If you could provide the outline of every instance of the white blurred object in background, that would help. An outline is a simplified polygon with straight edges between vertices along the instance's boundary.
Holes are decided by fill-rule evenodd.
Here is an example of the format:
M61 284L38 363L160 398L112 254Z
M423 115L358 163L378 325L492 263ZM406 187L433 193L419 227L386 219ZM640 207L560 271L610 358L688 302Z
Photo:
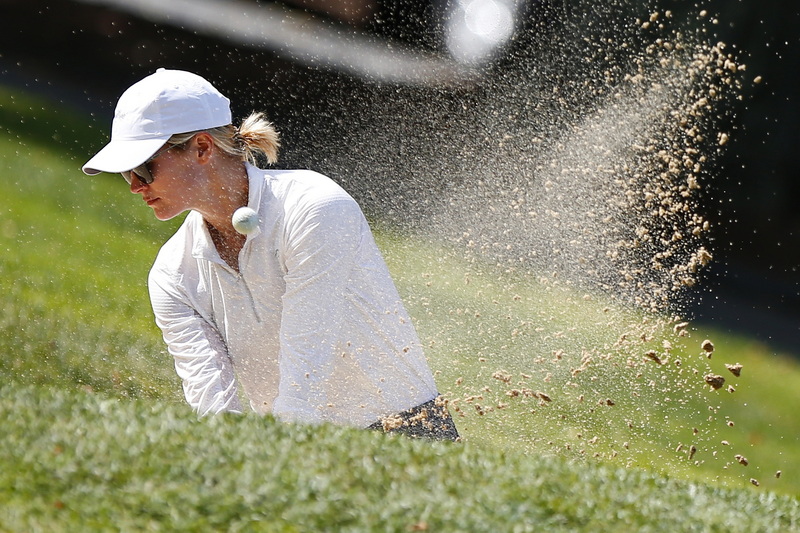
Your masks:
M446 3L447 14L444 20L444 34L446 46L452 58L463 64L476 65L490 61L512 38L516 29L518 16L521 6L520 0L451 0Z

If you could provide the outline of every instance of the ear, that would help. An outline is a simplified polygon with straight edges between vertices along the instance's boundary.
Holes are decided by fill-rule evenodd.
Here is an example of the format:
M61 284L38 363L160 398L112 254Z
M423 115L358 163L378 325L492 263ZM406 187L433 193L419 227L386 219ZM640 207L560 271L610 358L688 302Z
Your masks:
M213 137L204 131L194 136L194 147L197 159L200 164L207 164L211 159L212 154L215 150L215 145Z

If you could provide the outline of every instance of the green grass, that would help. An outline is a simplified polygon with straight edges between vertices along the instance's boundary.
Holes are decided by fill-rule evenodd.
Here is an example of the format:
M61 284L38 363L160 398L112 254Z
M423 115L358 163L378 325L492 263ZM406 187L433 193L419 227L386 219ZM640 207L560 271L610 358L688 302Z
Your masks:
M17 531L157 530L176 531L406 531L424 527L431 531L607 531L631 528L654 531L787 531L800 523L800 508L795 500L768 493L718 488L638 471L593 464L575 465L566 461L527 457L473 446L430 443L332 427L293 427L255 416L197 419L178 406L137 400L119 401L97 395L28 387L1 387L0 419L8 430L0 454L0 496L5 504L0 510L0 528Z
M686 336L677 336L669 320L638 313L609 300L521 273L496 273L480 265L466 265L439 249L420 253L420 245L391 236L384 239L390 264L402 288L438 376L439 388L460 405L458 425L472 442L488 448L499 447L532 456L567 457L582 461L590 459L621 466L632 466L729 487L745 487L757 480L759 488L800 495L800 417L791 407L796 401L800 366L791 354L779 354L749 339L689 326ZM509 396L509 392L523 388L543 391L551 397L551 402ZM711 373L725 376L725 386L716 392L705 384L704 376ZM642 355L654 347L667 363L658 366ZM712 339L716 348L711 358L699 347L704 339ZM730 373L725 364L743 364L740 378ZM498 370L513 379L507 384L492 377ZM573 373L587 354L591 362L577 374ZM749 460L746 468L735 459L738 454ZM662 347L665 340L673 345L670 354Z
M4 307L0 332L0 370L11 379L37 384L72 385L77 383L101 391L114 391L163 397L173 384L165 386L165 380L172 381L147 305L146 280L149 259L170 230L146 219L145 210L126 196L124 185L106 176L95 179L85 178L80 171L81 156L66 150L46 132L48 126L62 138L68 138L71 133L81 140L90 136L85 120L63 111L57 114L19 95L3 92L2 147L0 165L8 192L0 216L0 241L5 251L0 266L4 287Z
M793 407L800 379L797 360L745 339L692 329L690 337L676 337L666 322L639 314L602 297L522 273L500 273L436 246L383 230L377 236L426 346L440 388L451 400L465 443L457 445L411 441L342 428L293 426L254 416L224 416L198 420L183 403L179 384L150 313L144 280L158 247L179 222L160 223L126 191L124 181L113 176L84 177L78 167L103 138L77 116L7 90L0 90L0 167L7 190L0 214L1 280L0 351L0 531L205 530L262 531L357 530L512 530L786 531L800 528L800 416ZM663 340L673 343L668 365L643 362L644 348L663 349ZM704 373L724 374L737 391L712 391L701 382ZM525 388L547 393L552 401L507 394ZM703 339L712 338L717 348L709 361L698 348ZM733 378L723 364L742 362L742 378ZM748 467L736 463L735 454L748 457Z

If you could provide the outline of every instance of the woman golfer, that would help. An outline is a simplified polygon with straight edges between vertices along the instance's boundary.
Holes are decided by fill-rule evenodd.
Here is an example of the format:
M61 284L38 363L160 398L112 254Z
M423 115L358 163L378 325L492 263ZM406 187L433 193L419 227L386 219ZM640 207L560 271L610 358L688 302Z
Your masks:
M275 162L279 144L277 131L259 114L253 114L238 127L232 125L230 102L202 77L183 71L161 69L125 90L116 107L110 142L83 167L84 173L119 172L160 221L189 212L180 228L161 248L149 275L149 292L155 316L183 384L186 400L198 413L243 412L243 400L257 413L272 413L281 420L311 423L327 422L403 432L413 436L455 440L459 436L435 384L417 336L359 206L341 187L325 176L306 170L263 170L254 165L259 156ZM231 217L243 206L245 216L236 230Z

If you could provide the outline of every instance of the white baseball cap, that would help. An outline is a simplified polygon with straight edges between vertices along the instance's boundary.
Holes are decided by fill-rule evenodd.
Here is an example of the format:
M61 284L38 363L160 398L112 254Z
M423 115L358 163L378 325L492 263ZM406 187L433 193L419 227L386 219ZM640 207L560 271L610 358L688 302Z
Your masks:
M85 164L82 169L88 176L104 172L116 173L128 171L144 163L160 149L172 135L209 129L230 124L232 120L229 100L203 78L190 72L161 68L128 88L121 96L115 109L110 142Z

